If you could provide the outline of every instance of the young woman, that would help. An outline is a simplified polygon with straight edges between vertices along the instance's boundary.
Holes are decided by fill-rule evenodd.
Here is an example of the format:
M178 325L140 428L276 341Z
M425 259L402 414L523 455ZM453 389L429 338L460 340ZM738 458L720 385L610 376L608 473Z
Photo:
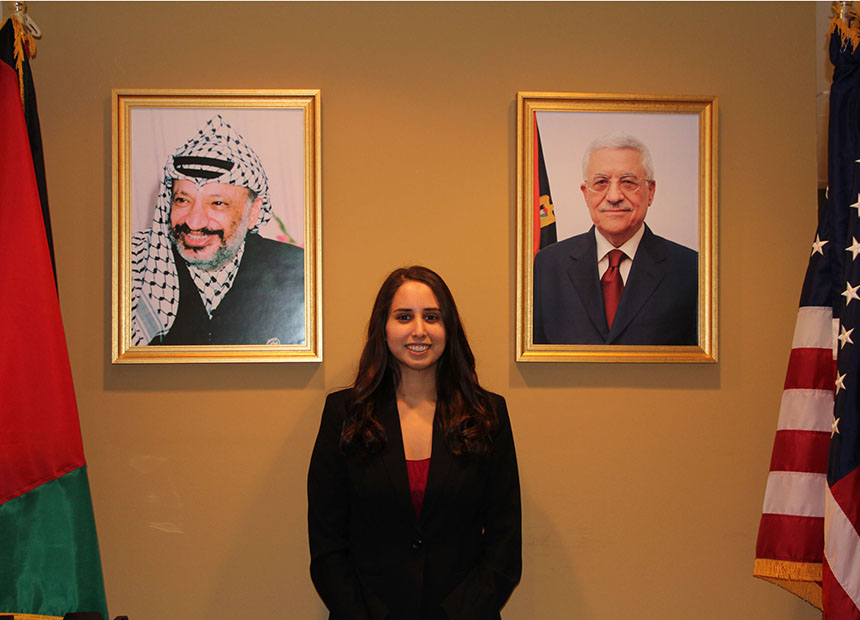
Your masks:
M386 279L376 297L355 382L351 388L328 395L311 461L308 479L310 570L316 589L330 611L330 620L496 620L521 574L521 514L519 481L512 433L504 399L481 388L475 372L475 362L450 291L438 274L422 266L396 269Z

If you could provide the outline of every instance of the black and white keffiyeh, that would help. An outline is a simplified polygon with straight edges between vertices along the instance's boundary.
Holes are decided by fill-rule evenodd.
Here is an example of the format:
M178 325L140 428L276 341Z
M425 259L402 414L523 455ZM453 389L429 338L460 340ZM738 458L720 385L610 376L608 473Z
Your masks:
M219 268L212 270L207 270L188 264L187 267L192 280L195 284L210 318L231 287L238 271L244 252L245 245L244 241L239 247L235 256Z
M132 328L131 341L134 346L148 345L154 338L168 333L175 319L179 302L179 283L170 240L170 211L173 180L185 179L195 183L199 187L211 182L235 185L250 188L263 201L256 225L248 232L256 232L271 219L268 180L259 157L236 131L218 114L167 159L164 169L162 182L151 227L132 236ZM189 266L189 270L200 291L207 309L210 314L230 288L237 272L244 248L244 242L234 258L218 270L207 272Z

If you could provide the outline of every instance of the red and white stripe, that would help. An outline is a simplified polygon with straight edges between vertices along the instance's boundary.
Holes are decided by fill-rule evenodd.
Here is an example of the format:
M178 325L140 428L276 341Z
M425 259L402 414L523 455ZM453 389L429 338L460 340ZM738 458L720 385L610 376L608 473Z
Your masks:
M826 496L824 524L824 549L823 584L824 620L860 620L860 538L856 526L860 521L860 506L857 501L860 496L860 469L856 469L828 489Z
M778 421L757 544L756 576L779 581L802 581L807 586L817 590L821 575L820 568L824 545L825 499L827 495L827 460L833 416L837 322L833 320L831 307L800 307L798 314ZM816 603L820 599L816 596L806 598ZM798 589L786 586L796 593Z

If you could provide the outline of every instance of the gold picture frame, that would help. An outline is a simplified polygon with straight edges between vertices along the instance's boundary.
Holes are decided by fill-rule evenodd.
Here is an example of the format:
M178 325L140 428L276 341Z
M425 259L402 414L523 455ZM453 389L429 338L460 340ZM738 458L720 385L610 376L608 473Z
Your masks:
M116 89L112 90L112 362L116 364L260 362L322 362L321 185L320 90L184 90ZM209 188L231 186L245 189L232 212L230 198L209 197ZM179 203L201 205L190 208L198 215L182 218ZM187 186L191 198L182 193Z
M521 362L589 362L716 363L718 358L718 156L717 139L718 99L714 96L680 96L536 92L517 93L517 190L516 361ZM621 299L616 329L613 333L607 316L599 326L605 308L600 285L590 204L585 203L591 187L583 179L584 169L592 160L582 161L586 152L603 144L622 144L614 131L636 138L653 153L653 180L637 181L647 194L645 235L659 239L670 252L659 257L665 266L684 263L656 275L660 288L652 288L653 300L663 300L662 307L684 308L680 319L664 308L648 310L635 275L630 274L628 300L636 299L638 306ZM637 249L630 269L643 274L646 258L636 267L635 257L649 253ZM542 228L546 245L556 245L542 254L535 269L535 256L541 248ZM619 197L618 208L629 209ZM673 325L693 326L683 331ZM669 303L676 294L680 303Z

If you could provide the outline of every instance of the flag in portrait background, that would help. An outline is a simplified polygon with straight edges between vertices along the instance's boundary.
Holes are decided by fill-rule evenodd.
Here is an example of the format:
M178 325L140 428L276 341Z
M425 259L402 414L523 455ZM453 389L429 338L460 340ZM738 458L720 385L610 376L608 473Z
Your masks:
M534 185L534 220L533 224L535 237L534 242L535 253L541 249L557 241L557 235L555 214L552 202L550 187L541 143L537 117L534 121L535 139L535 155L534 160L535 164Z
M782 399L756 547L754 575L775 583L822 609L826 620L860 620L860 473L857 442L860 437L860 332L857 328L860 293L860 147L860 56L849 42L860 37L836 17L831 30L830 53L835 70L830 96L830 123L828 139L828 193L819 220L804 282Z
M0 513L0 614L19 613L62 616L69 612L100 612L106 619L107 611L94 518L78 417L53 268L38 119L27 55L33 46L19 20L13 16L0 28L0 227L0 282L4 283L0 303Z

